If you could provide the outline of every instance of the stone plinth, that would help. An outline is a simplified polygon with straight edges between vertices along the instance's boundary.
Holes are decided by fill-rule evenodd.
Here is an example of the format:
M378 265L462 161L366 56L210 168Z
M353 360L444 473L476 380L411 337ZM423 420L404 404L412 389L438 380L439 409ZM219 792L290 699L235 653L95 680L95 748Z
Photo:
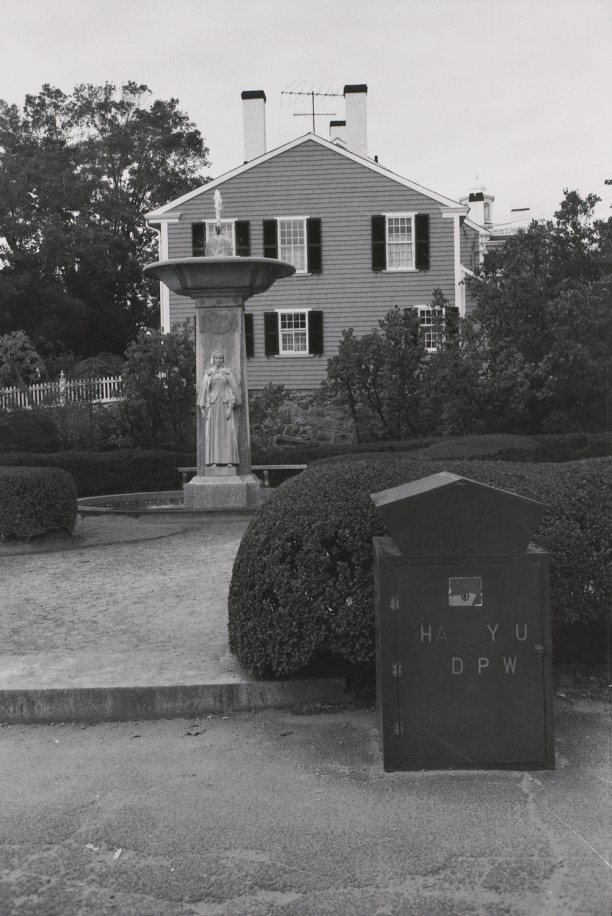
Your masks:
M261 482L255 475L251 474L228 476L204 476L198 475L184 486L184 509L215 510L225 510L255 508L261 504L262 498L261 490L262 486Z

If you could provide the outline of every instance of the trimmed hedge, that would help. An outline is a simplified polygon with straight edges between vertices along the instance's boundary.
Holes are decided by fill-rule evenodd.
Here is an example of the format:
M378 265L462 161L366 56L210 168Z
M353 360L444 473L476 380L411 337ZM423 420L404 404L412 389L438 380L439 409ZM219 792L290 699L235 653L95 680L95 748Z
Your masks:
M25 453L11 453L0 455L0 466L38 466L64 468L74 477L79 497L131 492L179 489L177 470L178 466L193 466L196 462L195 455L162 451L143 451L134 449L109 452L65 452L42 456Z
M320 652L330 651L354 663L372 660L375 651L373 597L372 536L386 534L369 494L445 470L544 502L549 508L533 540L551 553L553 625L557 628L575 622L594 622L607 613L607 597L610 592L610 553L606 507L612 488L609 459L601 458L561 464L515 464L500 462L466 461L432 462L401 455L317 465L281 486L259 511L242 540L234 566L229 595L229 647L247 668L263 673L287 674L303 668Z
M1 467L0 472L0 539L26 539L56 531L71 533L74 529L77 517L77 497L75 483L70 474L65 470L39 467Z
M553 434L529 436L502 433L481 435L400 440L384 440L344 445L326 445L306 441L299 446L273 448L266 450L253 450L253 464L272 464L311 463L324 460L350 460L355 456L386 454L409 454L415 457L444 461L462 459L468 460L473 459L518 462L554 462L578 460L584 458L610 456L610 436L605 433L587 433Z

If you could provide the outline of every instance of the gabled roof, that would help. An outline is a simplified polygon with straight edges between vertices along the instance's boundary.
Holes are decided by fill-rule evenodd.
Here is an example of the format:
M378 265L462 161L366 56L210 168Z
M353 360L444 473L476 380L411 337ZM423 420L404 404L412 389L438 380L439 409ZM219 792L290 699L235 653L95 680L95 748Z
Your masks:
M338 145L324 139L313 133L309 133L258 157L185 194L178 198L146 214L145 218L153 223L157 219L162 218L185 202L201 194L217 187L237 176L306 142L314 142L331 151L363 166L410 189L421 193L445 207L462 207L459 203L422 186L415 182L400 176L372 160L358 155ZM466 207L463 212L468 212Z

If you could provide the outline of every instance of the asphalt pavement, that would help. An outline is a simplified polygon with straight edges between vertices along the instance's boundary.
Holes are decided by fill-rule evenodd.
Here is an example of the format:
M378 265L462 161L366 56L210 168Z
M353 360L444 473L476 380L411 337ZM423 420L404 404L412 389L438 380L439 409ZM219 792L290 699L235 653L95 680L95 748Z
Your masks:
M557 769L544 771L469 771L384 773L373 709L334 709L317 714L309 707L182 719L98 724L13 725L0 728L0 913L7 916L332 916L608 916L612 910L612 757L609 700L584 698L567 690L555 699Z

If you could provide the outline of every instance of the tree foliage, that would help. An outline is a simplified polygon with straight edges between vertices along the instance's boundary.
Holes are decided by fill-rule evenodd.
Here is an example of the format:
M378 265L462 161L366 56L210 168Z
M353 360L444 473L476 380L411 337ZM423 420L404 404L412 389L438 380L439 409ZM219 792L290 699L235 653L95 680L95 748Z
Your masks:
M599 198L567 191L553 221L535 222L486 254L482 265L469 285L478 302L472 315L455 323L440 290L434 290L431 303L432 323L427 350L414 310L394 308L373 332L357 338L351 328L344 331L337 356L329 361L324 390L330 398L348 407L360 438L371 434L373 417L385 438L413 436L507 431L531 433L605 430L612 354L612 221L593 221L593 210Z
M25 333L21 330L0 336L0 387L11 387L16 386L23 387L34 383L41 378L44 372L44 365L40 356Z
M195 448L195 425L196 367L193 328L186 324L166 334L156 330L141 331L136 340L128 347L123 373L124 399L120 404L123 419L124 439L122 445L143 448L168 448L175 451L187 451Z
M612 325L610 315L612 284L612 221L593 221L593 210L599 199L591 194L583 198L576 191L566 192L554 220L535 222L506 241L502 247L489 252L470 285L478 300L465 345L466 358L480 365L480 387L485 393L492 412L509 427L528 432L603 428L612 356Z
M337 355L328 360L327 377L323 385L323 393L333 401L344 405L348 408L354 423L358 442L376 433L390 439L401 439L430 432L433 405L428 399L428 352L420 327L420 319L415 310L395 307L380 320L378 328L359 338L351 327L343 332ZM432 334L441 340L444 336L444 310L447 303L440 290L435 290L432 297Z
M108 82L102 86L80 85L70 95L45 84L38 95L27 95L23 108L0 101L0 334L22 329L33 340L39 352L56 353L65 349L85 358L103 351L122 353L141 328L156 325L155 284L142 278L142 265L156 257L156 236L144 223L145 212L204 182L200 172L207 164L207 150L200 132L178 108L178 100L152 100L149 88L130 81L119 88Z

